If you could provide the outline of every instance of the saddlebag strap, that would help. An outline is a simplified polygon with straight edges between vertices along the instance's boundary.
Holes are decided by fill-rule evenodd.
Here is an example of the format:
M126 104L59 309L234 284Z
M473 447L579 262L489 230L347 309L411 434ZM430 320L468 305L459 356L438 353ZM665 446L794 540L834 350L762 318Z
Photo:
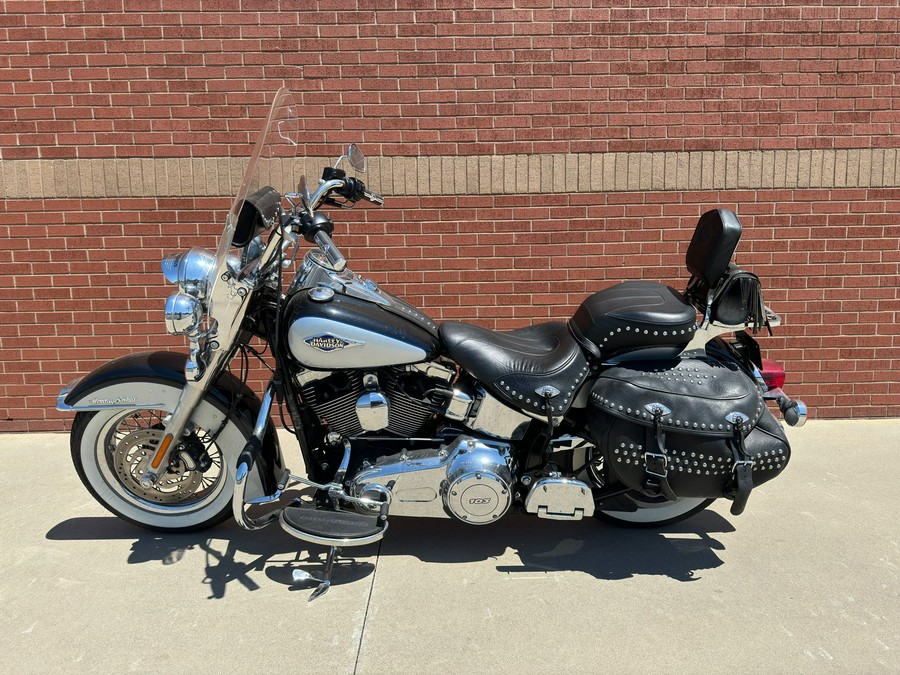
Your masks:
M645 427L645 451L644 455L645 469L644 491L650 496L663 496L670 501L674 501L678 498L674 493L668 481L668 457L665 450L665 433L660 423L662 412L659 408L653 410L654 422L653 427Z
M734 458L734 464L733 468L734 476L728 488L728 492L733 495L733 501L730 511L732 515L739 515L743 513L753 487L753 473L754 461L748 458L744 442L744 433L745 423L742 417L736 417L734 424L735 433L733 446Z

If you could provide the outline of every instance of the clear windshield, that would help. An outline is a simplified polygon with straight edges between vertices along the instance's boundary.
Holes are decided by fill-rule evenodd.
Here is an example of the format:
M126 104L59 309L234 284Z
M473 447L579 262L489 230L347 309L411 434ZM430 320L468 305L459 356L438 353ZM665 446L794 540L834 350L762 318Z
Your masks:
M217 263L220 268L231 249L231 242L240 212L246 197L264 186L272 186L282 195L296 188L296 180L302 172L297 155L299 128L293 97L285 87L277 92L266 120L259 134L236 197L227 215L225 227L217 252Z

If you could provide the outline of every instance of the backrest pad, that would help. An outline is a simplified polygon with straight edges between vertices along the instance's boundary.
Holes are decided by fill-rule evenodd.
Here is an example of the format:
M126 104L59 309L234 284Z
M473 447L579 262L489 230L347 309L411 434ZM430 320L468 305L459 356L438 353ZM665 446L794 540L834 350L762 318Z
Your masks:
M703 281L707 288L714 288L725 274L741 236L741 225L735 214L727 209L716 209L705 212L699 220L686 254L686 265L689 272Z

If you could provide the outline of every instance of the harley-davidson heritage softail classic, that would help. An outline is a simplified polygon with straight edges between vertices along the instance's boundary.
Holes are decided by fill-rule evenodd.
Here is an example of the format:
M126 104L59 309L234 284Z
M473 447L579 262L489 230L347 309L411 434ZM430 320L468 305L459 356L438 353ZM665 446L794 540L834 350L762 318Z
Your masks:
M311 189L303 177L292 191L283 189L299 169L297 124L290 94L282 88L276 95L215 252L196 247L162 261L164 278L178 287L164 305L167 331L188 337L191 353L153 352L122 356L72 383L59 395L59 409L76 413L71 432L72 457L81 481L104 507L129 522L154 530L183 531L210 527L233 515L241 526L254 531L276 521L299 540L330 547L314 598L328 590L334 559L341 549L381 540L393 516L452 518L474 525L493 524L512 508L543 518L574 521L591 515L623 525L661 525L690 517L718 498L732 499L731 513L741 514L753 487L778 476L790 459L789 441L765 402L775 402L789 425L802 425L806 406L782 393L784 370L762 358L758 344L747 332L777 326L780 319L763 304L759 279L731 262L742 228L733 212L720 208L702 214L685 257L691 277L683 292L652 281L628 281L589 295L571 318L501 333L461 322L437 322L352 271L330 238L334 225L320 207L351 207L362 199L380 206L384 200L341 167L342 160L362 174L366 158L352 145ZM271 416L274 406L299 441L306 475L295 475L285 468ZM245 383L251 356L270 363L271 380L260 399ZM283 272L291 267L303 239L313 244L284 292ZM290 499L289 487L313 488L314 498ZM240 377L228 366L240 354ZM297 569L297 580L312 577Z

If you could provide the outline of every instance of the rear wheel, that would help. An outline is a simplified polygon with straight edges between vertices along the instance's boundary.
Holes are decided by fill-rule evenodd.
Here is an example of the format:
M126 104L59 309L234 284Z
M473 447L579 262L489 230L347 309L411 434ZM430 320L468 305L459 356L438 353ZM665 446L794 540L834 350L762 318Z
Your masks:
M163 420L174 407L181 391L177 387L164 387L164 408L126 410L114 409L82 413L76 417L71 434L71 451L76 470L84 485L103 506L119 517L144 528L167 531L189 531L203 529L224 521L230 516L233 487L232 468L249 435L230 419L222 426L223 413L207 401L201 402L195 410L190 434L184 438L184 452L173 452L168 468L160 472L158 483L150 487L141 486L141 479L148 463L163 435Z
M661 498L654 499L636 492L629 492L603 502L595 511L595 516L602 520L616 525L630 527L659 527L684 520L706 509L714 500L698 498L682 498L672 501Z
M664 526L684 520L704 510L715 500L702 498L680 498L673 501L662 497L649 497L635 491L630 491L599 502L595 509L595 517L609 523L625 527L647 528ZM593 444L588 443L575 449L573 456L573 465L583 467L578 477L586 480L599 491L614 482L604 464L603 457Z

